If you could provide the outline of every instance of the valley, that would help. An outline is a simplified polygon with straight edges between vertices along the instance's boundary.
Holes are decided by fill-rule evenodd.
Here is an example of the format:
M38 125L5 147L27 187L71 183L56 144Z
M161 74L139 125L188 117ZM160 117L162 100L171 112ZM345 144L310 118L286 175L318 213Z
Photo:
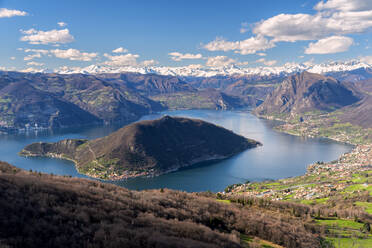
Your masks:
M222 1L208 0L168 1L97 1L0 0L0 30L4 30L0 43L0 248L325 248L372 248L372 0L315 0L311 1L243 0Z

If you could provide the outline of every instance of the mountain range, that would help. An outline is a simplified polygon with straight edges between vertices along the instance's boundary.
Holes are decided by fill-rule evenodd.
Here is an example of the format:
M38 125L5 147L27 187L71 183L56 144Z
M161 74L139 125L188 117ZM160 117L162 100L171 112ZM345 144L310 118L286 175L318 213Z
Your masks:
M104 74L93 75L81 74L31 73L7 72L0 72L0 131L7 132L14 130L34 128L45 128L64 127L105 123L121 123L126 124L134 121L147 114L167 109L232 109L250 107L257 107L267 92L272 91L276 82L270 82L271 78L265 77L266 81L262 84L257 83L251 78L211 78L207 79L201 78L190 81L177 77L152 74L145 75L136 73ZM239 81L239 90L235 91L233 86L228 86ZM225 80L224 85L220 83Z
M85 74L120 73L131 72L143 74L151 74L166 75L184 77L209 77L218 76L247 75L270 76L274 75L281 76L287 76L291 74L304 71L308 71L314 73L322 74L334 72L340 72L351 71L359 69L369 69L371 72L372 65L368 63L355 59L354 60L339 62L334 61L326 63L316 64L311 62L301 63L287 63L282 66L262 67L240 67L235 64L223 67L211 67L211 68L200 66L194 67L196 66L188 67L190 66L178 67L159 67L155 66L149 67L136 67L132 66L116 67L111 67L103 65L92 65L82 68L77 67L73 68L65 67L55 70L54 72L62 74L71 74L80 73ZM49 70L35 70L38 72L49 72Z
M63 127L104 123L129 123L138 119L143 115L168 109L230 109L255 108L265 102L258 110L269 107L275 99L266 99L275 91L282 91L288 80L300 74L302 70L309 69L308 81L316 80L318 74L310 71L318 71L323 72L323 77L328 77L325 84L319 83L308 88L301 89L301 95L293 91L297 86L293 87L290 95L286 93L284 97L288 98L282 108L286 108L290 105L298 112L302 111L325 110L329 111L346 105L355 104L345 110L348 117L340 119L355 123L354 113L368 112L369 98L363 99L369 94L372 76L372 70L369 65L358 61L351 61L347 63L335 63L320 65L286 65L276 72L268 73L263 73L255 71L242 71L237 67L230 67L237 73L208 74L208 77L190 76L195 74L160 75L165 71L147 71L151 74L143 74L136 72L91 74L87 72L75 74L0 72L0 131L4 132L28 128L44 128ZM302 89L308 91L308 95L302 101L302 107L298 106L303 95ZM366 120L359 122L363 124L368 123L369 117L362 117ZM330 99L334 92L339 99ZM345 95L348 90L355 98L351 100L351 95ZM274 103L273 111L279 110ZM359 111L353 112L354 105ZM293 106L294 96L297 100ZM364 100L357 104L357 100ZM333 83L333 79L339 83ZM284 110L280 109L279 114ZM31 94L27 95L28 90Z

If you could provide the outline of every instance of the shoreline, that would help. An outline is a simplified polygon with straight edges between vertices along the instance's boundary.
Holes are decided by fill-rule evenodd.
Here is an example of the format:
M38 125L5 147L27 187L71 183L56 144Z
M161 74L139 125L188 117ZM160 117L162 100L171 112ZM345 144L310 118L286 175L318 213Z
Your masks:
M323 164L331 164L335 161L339 162L340 161L345 157L349 155L351 155L365 146L372 146L372 143L366 144L357 144L340 140L330 137L318 136L302 135L294 133L287 132L283 130L276 128L280 125L273 127L273 130L290 135L301 137L318 138L322 138L353 146L353 147L350 151L345 153L341 155L335 160L333 161L323 162ZM317 165L322 165L317 163L313 163L306 166L306 170L305 174L302 175L289 177L285 178L281 178L274 180L253 181L249 183L264 183L265 181L269 181L274 183L279 181L288 180L299 178L311 175L313 173L312 169ZM282 123L281 125L284 125L288 123L286 121L272 117L265 118L265 116L259 115L254 114L253 110L251 113L258 118L265 120L276 121L278 121ZM227 188L229 188L233 189L236 187L236 183L232 185L228 185ZM225 192L217 192L220 193L225 194ZM244 185L246 184L241 184Z
M147 178L154 177L162 175L180 170L185 169L190 166L194 166L197 164L205 162L216 161L215 158L194 162L190 164L181 166L179 167L170 169L164 172L158 173L154 173L150 171L149 172L133 173L126 174L122 175L113 175L108 178L103 178L98 176L94 174L86 173L82 173L78 165L77 161L68 157L58 154L49 154L42 156L35 154L27 153L29 154L20 154L23 156L28 157L46 157L60 159L70 161L74 163L74 166L77 172L82 175L87 176L90 178L107 182L115 182L124 180L128 179L139 178ZM273 130L282 133L299 137L320 138L329 140L333 142L337 142L354 146L348 153L354 149L356 145L349 142L345 142L330 138L331 137L316 136L318 137L309 136L305 136L293 133L286 132L278 129L277 128L280 124L279 125L275 125L270 128ZM257 118L265 120L273 121L277 121L284 125L286 122L280 119L272 118L266 118L263 116L259 116L254 113L252 109L248 111L242 111L245 113L251 114ZM216 160L218 161L229 158L230 157L224 157ZM228 110L235 112L243 112L240 110ZM155 114L160 114L163 112L156 112ZM133 123L141 119L140 118L132 122ZM339 159L342 155L341 156L335 159ZM306 169L309 165L306 165ZM293 178L291 177L285 177L288 178ZM280 178L279 180L284 178Z
M282 119L277 118L269 116L260 115L256 115L252 110L250 113L260 119L272 121L277 121L282 123L279 125L274 125L272 129L281 133L289 134L290 135L299 137L316 138L328 139L329 140L344 144L355 146L362 145L360 144L354 143L349 140L344 140L333 137L328 137L319 135L317 136L306 134L304 135L299 133L291 132L281 129L277 128L291 123Z

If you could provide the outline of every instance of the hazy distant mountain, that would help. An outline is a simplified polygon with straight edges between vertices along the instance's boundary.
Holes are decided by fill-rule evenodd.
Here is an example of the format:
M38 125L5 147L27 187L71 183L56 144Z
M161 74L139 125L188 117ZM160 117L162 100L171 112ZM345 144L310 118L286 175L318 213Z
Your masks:
M142 116L153 111L158 111L163 109L161 105L141 95L135 90L129 88L124 85L106 82L90 75L77 74L67 75L52 74L8 73L0 76L0 107L0 126L3 128L25 128L26 125L48 128L74 126L99 123L120 122L127 123L136 120Z
M113 82L120 83L129 87L135 88L138 92L148 96L163 94L169 94L179 92L195 92L198 90L190 84L182 80L178 77L172 76L165 76L153 74L149 74L127 73L121 73L117 74L101 74L97 75L97 77L109 82Z
M354 93L343 84L332 77L328 77L318 74L303 72L303 73L290 76L283 81L273 92L268 95L263 104L260 105L255 111L258 115L283 114L298 114L315 111L331 111L354 103L360 100Z
M91 141L77 140L65 140L53 144L47 143L36 143L29 145L22 151L22 155L60 156L74 160L79 171L97 178L109 179L162 174L205 161L223 159L231 156L260 144L260 143L241 136L221 127L200 120L166 116L161 119L134 123L122 128L108 136Z
M69 102L63 100L51 94L39 90L35 88L26 80L14 82L6 82L4 87L4 81L0 81L2 86L0 90L0 118L1 126L12 128L32 128L51 127L56 128L77 125L84 125L102 123L100 119L88 112Z
M152 74L124 73L118 74L98 74L97 77L109 82L113 82L124 85L137 91L141 94L151 99L160 103L165 107L171 109L233 109L249 107L255 107L261 103L260 98L264 98L262 95L273 90L269 81L265 81L265 86L262 92L258 86L254 93L250 94L243 90L234 88L234 84L237 80L242 83L242 87L254 89L255 87L254 79L250 77L224 77L194 78L183 78L172 76L167 76ZM225 92L223 89L230 88ZM260 80L256 76L255 80Z

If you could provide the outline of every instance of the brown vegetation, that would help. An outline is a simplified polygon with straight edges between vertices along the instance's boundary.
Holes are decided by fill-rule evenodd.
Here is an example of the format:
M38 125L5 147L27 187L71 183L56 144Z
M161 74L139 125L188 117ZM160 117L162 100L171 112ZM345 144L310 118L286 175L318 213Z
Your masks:
M5 163L0 163L0 244L15 247L178 247L241 247L240 234L258 237L286 247L320 247L321 240L315 233L320 232L315 228L304 225L301 219L283 211L274 211L264 206L253 206L219 202L205 194L193 194L170 190L132 191L113 185L90 180L70 178L23 171Z

